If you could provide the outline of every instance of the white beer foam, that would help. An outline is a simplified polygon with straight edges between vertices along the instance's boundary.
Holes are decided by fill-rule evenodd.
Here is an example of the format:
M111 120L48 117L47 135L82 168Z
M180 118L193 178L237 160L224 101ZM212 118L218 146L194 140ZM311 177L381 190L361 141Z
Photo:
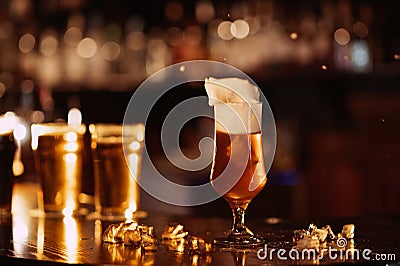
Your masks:
M209 105L213 106L218 103L224 102L225 103L235 103L246 102L250 104L259 102L259 98L260 94L257 86L251 84L248 80L236 78L225 78L219 79L210 77L205 79L205 88L207 92L209 99Z
M259 101L259 96L260 94L257 86L251 84L248 80L236 78L228 78L218 79L210 77L205 79L205 86L209 99L209 105L214 107L214 111L216 123L216 130L233 134L245 134L261 132L261 123L262 105Z
M215 124L216 130L233 134L245 134L256 133L261 132L261 126L262 104L260 103L255 104L239 103L220 103L214 105L214 114L216 122Z

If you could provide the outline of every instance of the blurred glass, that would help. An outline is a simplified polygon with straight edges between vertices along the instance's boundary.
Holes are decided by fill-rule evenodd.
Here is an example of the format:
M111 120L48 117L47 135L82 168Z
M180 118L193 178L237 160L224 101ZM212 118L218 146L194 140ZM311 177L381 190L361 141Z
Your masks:
M102 219L109 220L117 220L130 219L139 214L138 210L139 200L139 187L136 181L139 177L144 136L144 124L132 124L128 125L116 124L94 124L89 127L91 133L92 141L91 147L93 152L95 185L95 207L97 215Z
M15 146L12 129L7 128L7 125L2 123L3 118L0 116L0 216L7 216L11 215L11 203L12 197L13 179L14 177L12 168L13 164L15 150Z
M78 214L79 206L78 197L81 191L83 156L84 141L83 139L86 129L85 125L79 125L73 126L62 123L47 123L43 124L33 124L31 128L32 136L32 148L34 152L34 158L36 170L40 176L41 190L41 195L39 197L39 209L44 211L46 216L70 216Z

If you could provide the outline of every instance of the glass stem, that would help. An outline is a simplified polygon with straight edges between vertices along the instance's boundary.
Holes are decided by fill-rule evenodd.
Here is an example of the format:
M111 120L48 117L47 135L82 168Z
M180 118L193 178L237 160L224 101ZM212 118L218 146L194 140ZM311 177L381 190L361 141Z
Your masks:
M248 230L246 226L245 225L245 215L246 207L248 206L242 207L237 207L237 206L232 208L233 216L233 226L232 230L233 234L240 234L240 235L249 233L248 232Z

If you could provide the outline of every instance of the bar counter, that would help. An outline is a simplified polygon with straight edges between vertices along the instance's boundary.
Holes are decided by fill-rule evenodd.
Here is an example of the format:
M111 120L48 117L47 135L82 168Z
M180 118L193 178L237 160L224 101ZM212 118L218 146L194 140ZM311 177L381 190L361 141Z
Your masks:
M157 251L146 251L121 244L108 244L102 242L102 234L107 226L111 223L88 218L84 216L73 218L45 218L35 217L32 211L37 185L30 183L17 183L14 188L14 205L21 206L12 217L1 219L0 228L0 264L50 265L55 264L121 264L144 265L257 265L280 264L303 264L358 263L371 262L381 264L400 265L400 216L361 217L320 220L314 222L320 226L330 224L334 232L340 231L341 226L347 223L354 223L356 227L355 240L355 248L360 250L369 249L373 252L368 256L374 261L368 261L362 258L360 260L330 259L325 257L321 260L281 260L276 257L260 259L258 255L258 250L236 251L218 250L214 249L210 252L193 252L187 251L179 252L160 238L166 224L173 222L181 223L190 236L202 237L208 243L231 227L231 217L223 218L178 216L169 214L149 213L136 221L140 224L154 226L154 233L157 238ZM307 229L309 221L300 221L280 219L253 219L248 216L247 223L249 227L267 239L268 250L281 248L287 251L293 246L292 239L294 229ZM389 260L377 261L375 254L395 254Z

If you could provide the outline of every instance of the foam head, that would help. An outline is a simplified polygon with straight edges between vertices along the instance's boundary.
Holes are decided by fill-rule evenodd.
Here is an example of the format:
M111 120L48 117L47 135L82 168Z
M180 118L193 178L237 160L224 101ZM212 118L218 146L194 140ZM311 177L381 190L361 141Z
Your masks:
M260 94L257 86L251 84L248 80L236 78L226 78L218 79L210 77L205 79L205 88L207 92L209 99L209 105L213 106L218 103L224 102L225 103L236 103L245 102L249 104L258 103Z
M231 134L241 134L256 133L261 131L261 123L262 105L259 101L260 94L257 86L251 84L248 80L236 78L228 78L218 79L210 77L205 79L205 86L209 99L209 105L214 107L214 111L216 123L216 130L230 133Z
M262 107L262 103L251 104L243 103L220 103L214 105L214 110L215 122L216 130L233 134L248 134L261 132L261 123Z

